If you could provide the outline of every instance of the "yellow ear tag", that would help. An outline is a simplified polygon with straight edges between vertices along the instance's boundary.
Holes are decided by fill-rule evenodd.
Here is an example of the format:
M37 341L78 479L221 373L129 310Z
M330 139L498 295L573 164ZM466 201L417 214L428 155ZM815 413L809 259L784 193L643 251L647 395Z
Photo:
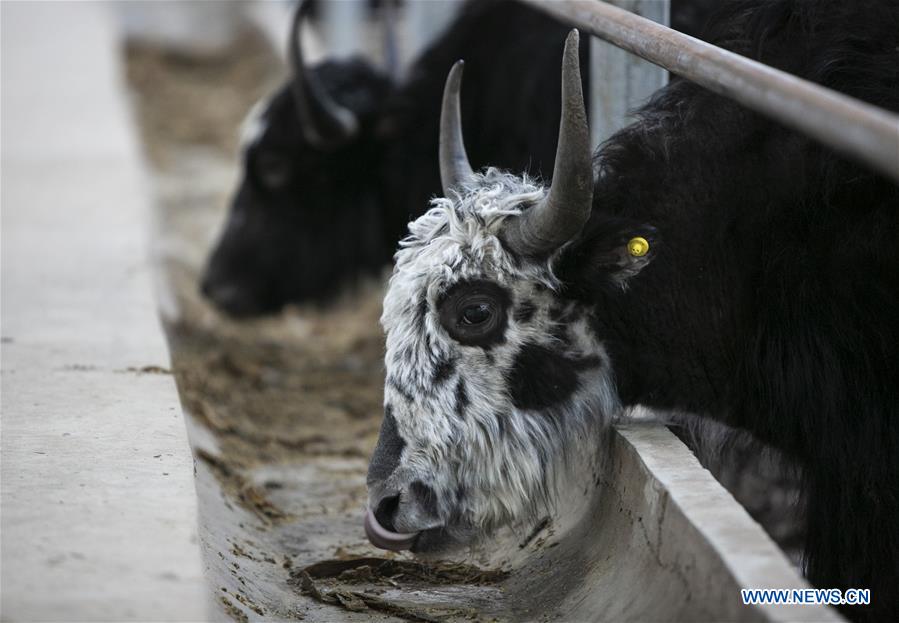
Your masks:
M628 242L627 247L629 254L634 257L643 257L648 253L650 245L646 239L638 236L633 238Z

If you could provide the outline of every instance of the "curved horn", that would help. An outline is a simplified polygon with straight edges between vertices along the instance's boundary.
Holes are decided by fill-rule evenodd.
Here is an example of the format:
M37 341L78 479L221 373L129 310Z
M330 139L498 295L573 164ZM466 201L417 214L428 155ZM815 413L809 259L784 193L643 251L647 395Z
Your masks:
M447 78L443 95L440 123L439 148L439 163L441 180L444 196L448 196L449 191L463 183L474 175L465 151L462 131L460 107L460 94L464 63L460 59L452 67Z
M303 0L295 12L291 26L288 47L288 56L293 75L291 83L301 129L307 141L314 145L324 147L336 147L353 137L358 132L358 120L350 110L338 104L327 94L313 74L306 67L303 57L301 41L301 25L312 4L309 0Z
M584 104L579 63L579 35L576 29L571 31L566 40L562 66L562 109L559 136L550 191L542 201L516 218L508 220L503 232L504 239L511 248L522 255L537 257L550 253L579 233L589 217L592 208L593 176L589 135Z

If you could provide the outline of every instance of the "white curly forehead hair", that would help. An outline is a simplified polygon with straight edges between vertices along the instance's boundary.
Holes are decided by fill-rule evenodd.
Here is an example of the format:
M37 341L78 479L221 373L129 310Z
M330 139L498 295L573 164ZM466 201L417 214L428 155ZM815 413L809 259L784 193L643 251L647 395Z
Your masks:
M369 470L369 506L365 527L371 541L379 547L427 552L473 542L504 525L525 525L550 512L559 486L577 457L595 455L599 431L618 406L606 353L592 331L589 309L561 297L551 264L559 248L582 228L592 204L592 172L578 61L577 32L567 39L563 62L563 111L552 188L546 189L533 180L492 169L473 173L464 152L459 114L460 62L451 70L444 95L440 156L444 198L434 199L430 210L410 225L410 235L402 242L384 303L382 321L386 334L385 412L381 433Z

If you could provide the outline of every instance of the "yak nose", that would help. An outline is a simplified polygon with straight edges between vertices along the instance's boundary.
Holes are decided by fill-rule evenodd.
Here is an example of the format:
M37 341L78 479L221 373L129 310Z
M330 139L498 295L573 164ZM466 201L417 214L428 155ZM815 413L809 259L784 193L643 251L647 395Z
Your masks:
M439 522L437 496L432 488L417 480L398 492L390 492L377 499L370 507L366 514L365 525L366 533L371 543L380 549L401 550L411 548L420 532L440 526Z

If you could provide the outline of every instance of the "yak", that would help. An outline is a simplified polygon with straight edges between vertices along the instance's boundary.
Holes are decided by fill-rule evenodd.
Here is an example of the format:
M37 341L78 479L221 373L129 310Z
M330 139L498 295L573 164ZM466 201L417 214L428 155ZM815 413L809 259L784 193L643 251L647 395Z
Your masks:
M403 84L397 84L363 60L330 61L313 68L305 67L299 37L300 24L309 11L309 2L302 3L294 14L288 47L292 76L270 99L255 106L244 132L242 179L231 203L229 216L205 267L201 290L217 307L237 318L276 312L289 303L325 303L366 275L378 275L385 269L410 217L418 216L440 188L436 146L443 79L455 59L464 56L471 64L469 83L477 87L466 91L464 118L471 161L546 176L552 171L557 137L559 75L556 67L547 61L562 44L568 28L539 11L509 0L471 0L444 34L417 60ZM677 29L698 34L714 0L675 0L671 21ZM584 45L581 61L588 61Z
M279 310L287 301L319 296L343 276L342 267L350 263L361 270L384 262L379 229L382 223L378 201L366 176L371 175L380 155L376 138L382 105L394 86L388 76L359 57L339 61L329 60L309 71L304 64L299 28L315 3L302 1L295 12L290 30L288 57L292 77L268 99L255 104L242 128L242 177L224 227L204 269L201 288L204 295L224 311L238 318ZM330 210L328 205L353 205L353 210ZM333 236L334 231L346 232L342 237Z
M366 532L375 546L424 553L445 551L481 541L501 528L542 516L571 484L577 471L598 452L601 431L631 404L692 413L731 424L780 449L800 464L806 527L803 568L815 586L871 589L871 605L846 609L854 620L899 619L899 262L899 186L838 153L687 80L675 79L640 110L634 122L611 138L591 158L574 31L563 53L562 115L552 183L497 168L473 169L465 153L460 114L461 63L453 67L445 84L439 155L443 193L410 227L397 252L381 318L386 335L384 419L369 469ZM879 1L732 0L708 36L715 44L889 110L899 109L899 3Z

